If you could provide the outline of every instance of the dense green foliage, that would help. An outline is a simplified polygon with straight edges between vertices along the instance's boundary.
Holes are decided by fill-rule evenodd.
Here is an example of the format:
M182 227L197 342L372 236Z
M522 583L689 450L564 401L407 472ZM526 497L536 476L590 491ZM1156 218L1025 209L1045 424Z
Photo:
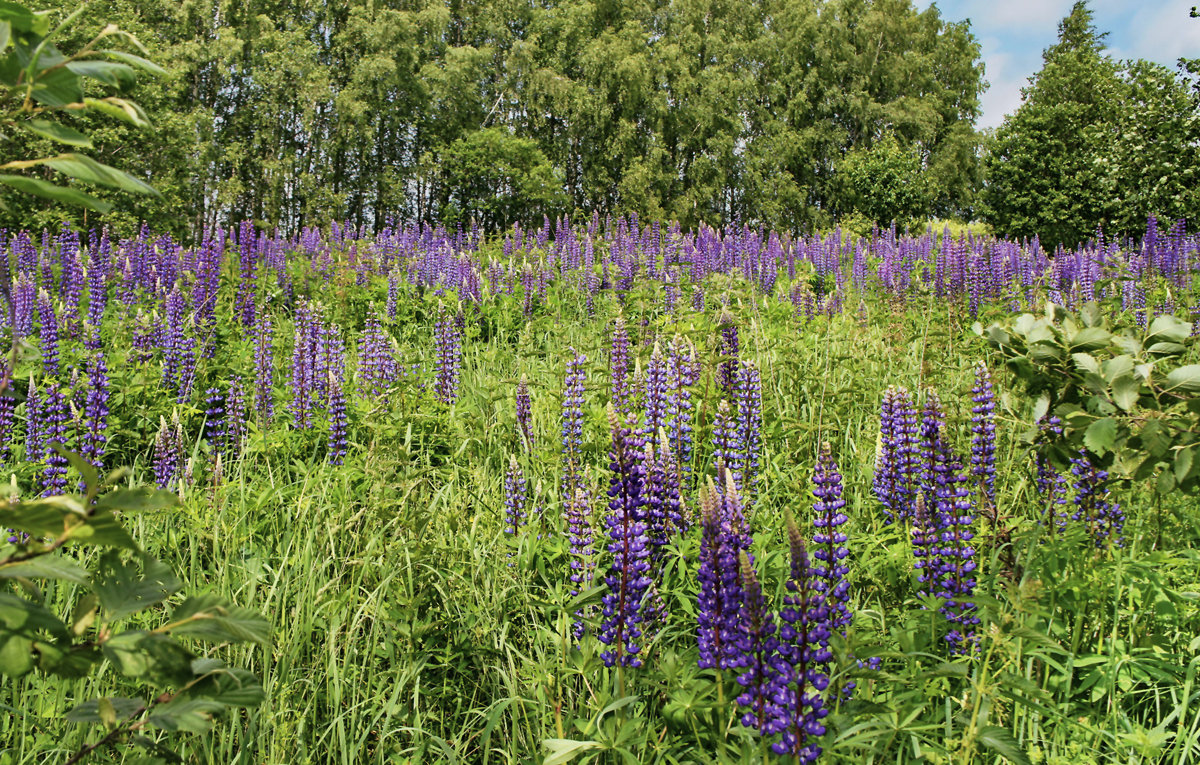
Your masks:
M221 221L244 216L287 231L336 219L381 228L386 217L424 221L475 215L500 227L545 211L637 212L646 217L679 219L684 225L741 220L794 229L826 225L853 206L840 195L836 177L844 153L890 134L922 160L936 215L970 217L978 175L976 119L983 79L977 43L965 24L946 23L935 8L918 13L908 0L687 0L673 3L590 0L454 2L267 0L107 0L90 3L88 18L118 23L138 35L170 74L132 91L157 123L149 136L107 125L93 133L100 158L114 157L154 178L166 201L125 206L105 220L128 231L142 218L157 228L193 236ZM31 205L9 220L50 225L64 213ZM485 163L491 158L506 166L493 172Z
M1103 52L1103 35L1094 28L1091 10L1080 0L1059 26L1059 41L1044 52L1044 66L1023 92L1024 102L998 131L988 159L984 217L1000 235L1031 238L1038 235L1046 245L1074 246L1091 238L1100 230L1120 236L1137 236L1151 214L1167 218L1194 218L1200 215L1200 102L1190 91L1188 79L1161 66L1138 60L1121 65Z

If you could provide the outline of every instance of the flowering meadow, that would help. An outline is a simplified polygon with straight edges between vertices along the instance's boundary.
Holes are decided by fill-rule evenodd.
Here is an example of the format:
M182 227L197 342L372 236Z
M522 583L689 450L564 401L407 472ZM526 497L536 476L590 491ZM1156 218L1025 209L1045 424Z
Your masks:
M14 342L0 408L0 457L8 495L27 499L76 491L82 466L132 468L128 481L178 493L178 508L126 519L133 536L191 586L263 614L273 627L270 645L218 645L221 658L262 678L262 704L211 719L177 744L187 763L659 763L764 762L1104 763L1200 761L1200 518L1193 499L1146 476L1119 475L1100 427L1064 456L1046 447L1071 424L1044 406L1034 418L1018 372L985 338L988 324L1026 326L1050 304L1103 317L1122 337L1171 335L1172 354L1195 364L1200 238L1153 219L1140 240L1096 241L1072 251L947 231L794 237L750 227L698 228L597 216L514 227L502 235L396 225L375 234L337 225L287 238L242 222L187 246L147 228L130 239L68 228L2 235L12 287L2 331ZM0 764L61 762L91 738L63 714L84 699L142 693L128 672L67 681L29 673L0 685ZM73 583L47 582L39 594L57 612L74 607ZM120 747L98 747L96 761L143 762Z

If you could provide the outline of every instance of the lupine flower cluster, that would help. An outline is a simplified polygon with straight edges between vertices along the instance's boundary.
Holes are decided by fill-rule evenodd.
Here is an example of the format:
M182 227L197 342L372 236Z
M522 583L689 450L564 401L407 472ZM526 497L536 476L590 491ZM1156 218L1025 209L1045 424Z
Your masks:
M609 515L607 519L609 530L609 550L612 560L609 572L604 579L609 591L602 597L603 617L598 636L599 640L609 648L600 654L605 665L642 666L640 657L644 600L651 584L649 576L649 549L645 516L645 466L639 429L631 417L622 422L615 408L609 405L609 419L612 436L610 455Z
M87 461L98 469L102 469L107 442L109 383L104 355L97 350L88 361L88 377L80 436L80 453ZM0 398L0 404L6 399Z
M737 442L742 453L739 455L740 475L736 472L734 476L740 479L739 487L744 496L752 497L757 486L759 476L762 447L761 427L762 423L761 380L755 363L747 360L740 364L735 383L735 391L737 427Z
M518 434L526 451L531 451L533 447L533 439L531 423L531 400L528 381L524 374L519 380L515 396L515 410Z
M610 400L613 406L619 413L624 414L628 412L631 406L630 355L630 339L625 327L624 320L618 317L612 334L609 357L610 377Z
M1119 504L1109 499L1108 472L1098 468L1093 464L1086 451L1081 450L1071 461L1071 473L1075 480L1073 484L1075 488L1073 521L1085 524L1091 538L1097 548L1109 544L1119 546L1123 543L1122 534L1125 519Z
M505 478L505 533L516 535L527 520L528 489L522 468L514 455L510 455L509 463Z
M910 394L903 388L889 387L884 394L881 407L880 444L877 454L873 486L875 494L881 503L888 523L897 518L904 520L911 516L921 480L921 460L916 410Z
M995 483L996 473L996 455L995 404L994 393L989 371L984 363L980 361L975 370L975 383L972 393L972 426L971 473L981 486L981 495L987 507L995 511L996 493Z
M176 412L169 423L165 418L161 418L155 441L154 460L155 485L164 489L171 488L181 476L180 472L184 461L184 443L182 425Z
M562 406L561 435L563 470L561 496L565 499L573 497L580 486L580 472L582 464L583 426L584 387L586 379L586 356L570 348L571 357L566 366Z
M458 388L462 363L462 336L455 320L441 307L434 328L434 343L436 359L436 383L435 388L437 400L443 404L452 405L458 397Z
M732 398L735 394L735 388L739 365L739 336L738 327L733 318L728 312L723 312L719 320L721 330L719 351L721 358L718 368L718 381L723 394Z

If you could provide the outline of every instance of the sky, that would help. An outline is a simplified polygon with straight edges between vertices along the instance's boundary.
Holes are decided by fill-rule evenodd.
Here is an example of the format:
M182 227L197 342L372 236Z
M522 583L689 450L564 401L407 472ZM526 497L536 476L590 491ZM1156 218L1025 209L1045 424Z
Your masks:
M972 32L980 43L986 69L985 78L991 85L983 95L980 127L996 127L1021 104L1020 90L1042 66L1041 52L1057 40L1057 23L1070 12L1074 0L914 0L920 10L936 3L943 18L950 21L970 20ZM1200 0L1090 0L1095 25L1100 32L1107 32L1108 54L1117 59L1143 58L1173 67L1180 56L1200 57L1200 19L1189 19L1190 7L1200 4Z

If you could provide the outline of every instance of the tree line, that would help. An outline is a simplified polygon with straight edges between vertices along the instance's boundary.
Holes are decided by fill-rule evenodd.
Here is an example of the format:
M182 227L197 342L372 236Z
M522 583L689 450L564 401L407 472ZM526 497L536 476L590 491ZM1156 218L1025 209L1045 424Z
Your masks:
M141 78L130 93L154 119L152 131L81 116L99 159L152 179L163 198L124 198L103 217L16 200L3 215L11 221L105 223L128 230L142 221L186 238L233 220L247 219L288 232L338 219L377 230L391 220L470 225L493 230L548 215L634 212L683 224L759 224L782 230L811 231L851 218L861 223L920 225L932 217L987 221L1000 233L1073 243L1103 226L1115 234L1135 230L1151 212L1174 217L1196 210L1195 169L1196 96L1184 75L1143 62L1122 66L1106 58L1086 5L1078 3L1025 94L1026 102L994 136L976 129L986 77L970 23L946 21L934 5L920 12L907 0L171 0L93 0L87 18L133 31L168 73L156 79ZM26 155L49 149L32 137L14 138ZM97 30L80 27L80 44ZM1173 151L1178 134L1189 150Z

